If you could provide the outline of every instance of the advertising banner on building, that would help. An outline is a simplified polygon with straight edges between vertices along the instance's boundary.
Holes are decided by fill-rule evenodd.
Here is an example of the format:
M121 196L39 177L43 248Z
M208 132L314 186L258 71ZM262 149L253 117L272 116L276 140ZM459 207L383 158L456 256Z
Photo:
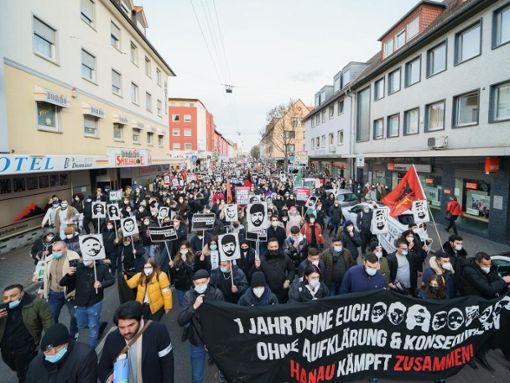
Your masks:
M253 307L243 307L223 302L205 301L199 311L202 338L212 359L229 382L261 383L274 382L342 382L372 378L407 381L415 380L430 381L445 379L455 374L475 356L482 347L487 347L492 340L499 347L510 349L510 295L491 300L471 296L452 300L438 301L420 300L385 290L376 290L371 292L350 294L304 304L294 304Z

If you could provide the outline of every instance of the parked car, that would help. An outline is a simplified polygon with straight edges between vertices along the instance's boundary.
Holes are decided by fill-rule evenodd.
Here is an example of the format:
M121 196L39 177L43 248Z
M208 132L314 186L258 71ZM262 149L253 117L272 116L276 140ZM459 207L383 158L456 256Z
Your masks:
M329 189L325 191L328 196L331 193L335 194L335 196L336 200L340 202L340 205L342 208L347 207L353 206L359 203L360 202L357 196L351 190L345 189L340 189L332 190L334 189Z
M491 255L492 265L496 266L498 274L502 277L510 275L510 253L506 253L502 255Z

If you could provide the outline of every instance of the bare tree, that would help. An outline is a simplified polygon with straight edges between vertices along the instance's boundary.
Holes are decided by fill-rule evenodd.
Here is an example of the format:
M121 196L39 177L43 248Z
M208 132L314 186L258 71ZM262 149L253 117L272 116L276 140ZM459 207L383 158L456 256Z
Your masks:
M250 153L251 157L258 160L260 157L260 149L259 145L255 145L251 148Z

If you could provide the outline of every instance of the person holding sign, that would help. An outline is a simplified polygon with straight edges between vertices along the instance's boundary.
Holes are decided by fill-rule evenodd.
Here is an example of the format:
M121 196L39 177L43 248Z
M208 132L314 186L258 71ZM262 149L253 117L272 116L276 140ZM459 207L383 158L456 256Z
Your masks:
M244 272L236 265L232 265L232 262L226 260L220 262L220 268L211 271L210 284L220 290L223 294L225 301L236 304L238 303L239 299L248 287L248 283ZM231 246L231 242L224 246ZM235 242L233 242L234 246Z
M168 277L166 273L161 272L155 260L151 257L145 262L143 272L139 272L129 279L125 277L127 285L132 289L137 289L136 301L143 305L143 318L146 320L153 320L160 321L164 313L168 313L172 308L172 294Z
M91 259L80 262L70 267L68 271L60 281L60 285L76 291L75 300L76 310L75 315L79 332L88 327L88 345L93 349L96 347L99 331L101 310L104 296L103 289L114 284L114 279L110 273L107 266L100 260L94 265L95 261ZM88 241L84 241L86 247L91 254L97 253L100 244L92 239ZM85 259L85 250L83 252Z

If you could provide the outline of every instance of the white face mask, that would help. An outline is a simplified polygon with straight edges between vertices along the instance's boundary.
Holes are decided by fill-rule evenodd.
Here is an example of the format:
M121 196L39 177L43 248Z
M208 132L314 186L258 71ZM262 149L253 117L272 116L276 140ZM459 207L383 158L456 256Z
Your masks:
M411 243L414 242L414 237L406 237L406 240Z
M315 288L320 284L320 280L318 279L310 279L309 281L309 285L313 288Z
M415 229L412 229L413 233L417 234L419 230L417 228L413 228Z
M69 239L73 238L74 235L72 234L68 234L67 233L66 238Z
M451 271L452 269L452 264L449 262L445 263L442 266L442 267L444 270Z
M144 274L147 276L151 275L153 272L153 268L151 267L149 268L144 268Z
M315 221L315 219L311 219L309 220L312 225Z
M462 250L463 246L461 244L459 245L455 245L455 250L458 251Z
M319 266L319 260L315 260L311 262L314 266Z
M366 267L365 268L366 273L370 276L374 276L376 274L377 270L372 268Z
M383 252L381 251L376 251L378 252L374 252L378 259L381 259L383 255Z
M486 274L488 274L490 272L491 268L490 266L488 267L480 267L482 271Z
M252 287L253 294L258 298L259 298L264 294L265 288L266 287L254 287L253 289Z

